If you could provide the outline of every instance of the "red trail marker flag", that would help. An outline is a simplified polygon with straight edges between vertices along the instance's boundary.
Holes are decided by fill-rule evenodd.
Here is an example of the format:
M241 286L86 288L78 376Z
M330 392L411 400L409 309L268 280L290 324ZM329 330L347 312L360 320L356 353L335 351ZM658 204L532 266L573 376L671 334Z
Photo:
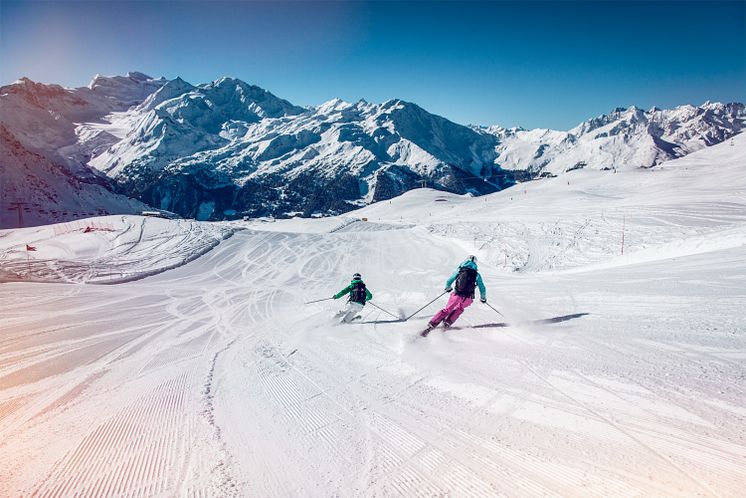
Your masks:
M26 244L27 258L28 272L30 276L31 271L30 260L30 252L36 251L36 247L28 244Z

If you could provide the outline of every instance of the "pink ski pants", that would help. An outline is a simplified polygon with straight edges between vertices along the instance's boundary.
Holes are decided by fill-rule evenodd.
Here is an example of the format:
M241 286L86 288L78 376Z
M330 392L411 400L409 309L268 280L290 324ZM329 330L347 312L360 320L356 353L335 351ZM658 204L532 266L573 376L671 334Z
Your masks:
M444 319L450 324L454 323L459 317L463 313L464 309L471 305L474 300L470 297L466 297L455 294L457 293L452 293L446 306L437 313L433 317L430 321L430 325L434 327L440 324Z

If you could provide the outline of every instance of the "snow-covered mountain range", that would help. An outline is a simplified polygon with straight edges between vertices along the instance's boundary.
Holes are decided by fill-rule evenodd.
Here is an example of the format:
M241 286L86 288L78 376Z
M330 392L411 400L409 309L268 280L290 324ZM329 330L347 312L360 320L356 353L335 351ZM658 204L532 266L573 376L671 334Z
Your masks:
M3 156L3 177L15 178L13 190L3 190L3 200L26 199L24 172L29 162L22 158L34 153L47 164L42 182L48 192L71 180L79 182L79 191L95 190L97 195L81 203L103 212L132 212L144 204L130 202L124 195L158 208L200 219L221 219L244 215L322 215L344 212L363 204L390 198L422 185L458 193L480 194L497 191L520 180L584 167L602 169L651 166L725 140L743 130L746 114L743 104L706 103L701 107L684 106L671 110L620 109L585 122L568 132L461 126L411 103L393 99L381 104L333 100L316 107L299 107L263 89L229 77L196 87L180 78L169 80L131 72L127 76L95 77L88 87L73 89L35 83L25 78L0 89L0 122L2 139L16 152ZM48 211L56 201L33 198L30 211ZM65 206L60 212L81 213ZM62 221L61 214L48 221Z
M617 108L610 113L586 121L566 132L546 129L525 130L520 128L507 129L496 126L485 128L499 139L498 161L504 169L525 171L533 175L545 173L556 174L585 167L596 169L616 169L628 167L650 167L724 141L743 130L746 119L746 111L743 104L735 103L725 104L707 102L701 106L685 105L669 110L655 108L645 111L634 106L627 108Z
M232 210L253 215L298 212L308 215L347 211L363 202L390 198L421 184L423 179L438 187L459 192L474 190L479 194L498 190L505 185L493 177L502 171L495 162L497 138L431 114L413 104L397 100L376 105L362 101L352 104L337 99L313 108L300 108L262 89L235 79L224 78L197 88L179 79L169 82L134 109L111 117L110 123L87 126L86 136L99 145L107 134L112 138L110 147L89 163L114 178L128 193L160 208L203 219L214 218ZM120 139L109 128L129 128Z

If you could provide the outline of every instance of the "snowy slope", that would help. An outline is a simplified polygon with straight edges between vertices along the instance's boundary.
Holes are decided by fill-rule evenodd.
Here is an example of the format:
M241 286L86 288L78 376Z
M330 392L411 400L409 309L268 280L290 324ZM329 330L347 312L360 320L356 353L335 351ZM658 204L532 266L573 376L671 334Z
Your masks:
M114 284L136 280L181 266L209 251L241 228L225 224L202 224L187 220L171 221L159 218L135 216L98 216L72 222L0 232L0 282L25 281ZM27 252L26 245L33 247L35 251Z
M609 171L577 170L558 177L527 182L485 198L473 199L438 194L439 202L431 202L430 193L414 191L402 196L393 204L382 203L370 206L356 214L384 222L401 219L427 224L428 230L451 240L460 240L465 248L478 249L483 258L509 271L540 271L571 268L600 261L622 261L622 234L626 253L678 245L691 249L697 241L706 241L714 232L718 241L729 240L731 230L736 245L740 244L740 227L732 223L742 218L746 164L746 134L740 134L730 141L660 165L652 169L630 169L617 172Z
M739 496L746 481L744 423L746 363L746 134L651 169L600 171L587 169L523 184L477 199L422 188L341 217L254 222L190 263L148 278L118 285L0 283L0 493L4 496L244 496ZM504 316L478 303L468 308L454 329L418 340L416 333L445 297L407 322L396 322L373 304L396 315L411 313L441 292L445 278L468 253L478 254L490 301ZM189 235L197 227L225 226L157 220L162 225L136 239L146 251L131 259L114 244L95 243L111 261L148 266L149 257L189 251L191 242L161 247L158 232ZM337 292L359 270L375 296L358 324L341 327L330 319L340 301L302 304ZM55 243L65 258L92 261L86 237L77 234L44 237L37 245ZM0 230L0 248L15 248L32 232ZM620 254L624 226L625 254Z

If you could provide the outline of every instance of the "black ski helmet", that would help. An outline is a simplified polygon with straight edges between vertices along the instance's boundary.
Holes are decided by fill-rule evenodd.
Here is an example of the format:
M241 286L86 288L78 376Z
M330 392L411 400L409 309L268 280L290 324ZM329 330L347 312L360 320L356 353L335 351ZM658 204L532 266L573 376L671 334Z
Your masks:
M360 273L355 273L352 278L353 278L353 280L357 279L361 279L362 278Z

